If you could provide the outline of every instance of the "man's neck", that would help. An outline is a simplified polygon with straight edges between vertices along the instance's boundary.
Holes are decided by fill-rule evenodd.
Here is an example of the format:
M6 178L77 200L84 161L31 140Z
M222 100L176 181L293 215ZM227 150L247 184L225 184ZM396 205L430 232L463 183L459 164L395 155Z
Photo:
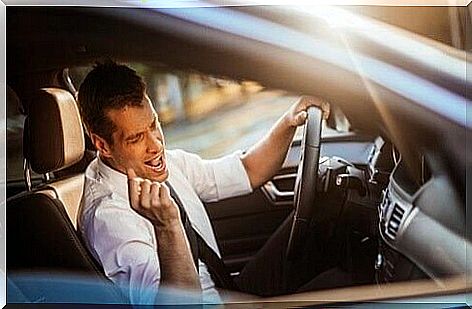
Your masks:
M126 172L121 170L117 168L115 163L112 159L108 158L98 155L100 160L108 167L118 172L126 175Z

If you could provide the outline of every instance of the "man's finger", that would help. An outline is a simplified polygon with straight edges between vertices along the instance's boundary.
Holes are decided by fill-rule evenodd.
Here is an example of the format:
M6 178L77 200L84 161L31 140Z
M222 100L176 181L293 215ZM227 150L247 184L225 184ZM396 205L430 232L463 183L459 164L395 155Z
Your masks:
M330 107L329 103L321 98L317 97L313 97L307 96L303 98L303 109L308 109L308 107L313 106L319 107L323 112L323 115L324 119L328 119L330 112Z
M160 203L160 193L159 193L161 185L157 182L152 182L150 191L151 201L151 205L154 206L159 205Z
M307 96L303 96L301 100L302 100L302 102L301 106L302 110L306 110L308 107L314 104L314 102L311 97Z
M303 124L306 120L308 115L306 111L300 111L295 117L296 125L299 126Z
M132 179L137 177L136 173L135 173L134 169L130 168L129 169L128 167L127 172L128 179Z
M169 205L171 202L170 190L169 190L168 186L163 183L161 186L160 194L160 198L161 202L165 205Z
M305 108L307 108L311 106L322 107L322 100L318 98L312 97L307 97L305 101Z
M134 208L138 207L139 203L141 187L140 188L141 179L136 176L136 174L133 169L132 170L131 168L127 170L128 180L128 193L130 201L131 206Z
M151 204L151 199L150 201L151 196L150 193L151 185L151 181L147 179L143 179L145 180L141 182L141 189L140 200L140 204L142 208L149 209Z
M330 106L328 102L326 101L322 101L322 105L321 106L323 113L325 119L328 119L330 114Z

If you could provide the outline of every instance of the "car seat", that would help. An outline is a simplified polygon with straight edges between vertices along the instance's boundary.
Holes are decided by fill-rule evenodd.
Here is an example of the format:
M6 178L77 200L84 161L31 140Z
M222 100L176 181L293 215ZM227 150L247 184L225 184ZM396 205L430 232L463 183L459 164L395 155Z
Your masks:
M104 284L103 297L108 301L126 302L119 290L106 277L101 266L88 251L77 230L77 215L83 191L84 173L68 175L58 179L51 179L52 173L64 170L81 160L85 150L84 135L79 113L75 99L68 91L57 88L43 88L38 91L31 102L25 122L23 145L25 161L25 177L29 190L7 200L6 212L7 216L7 267L8 275L15 274L34 274L38 273L71 276L81 275ZM45 175L46 182L32 189L29 177L31 171ZM25 286L23 282L15 282L20 289ZM38 295L25 295L36 299ZM43 296L47 300L47 295Z

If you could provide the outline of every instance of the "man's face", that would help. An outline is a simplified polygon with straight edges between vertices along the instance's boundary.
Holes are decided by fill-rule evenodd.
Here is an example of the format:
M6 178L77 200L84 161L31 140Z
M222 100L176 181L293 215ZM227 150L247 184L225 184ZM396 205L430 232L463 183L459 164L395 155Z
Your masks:
M165 146L163 134L155 111L149 99L146 95L142 106L128 106L121 109L114 109L110 110L106 113L109 118L114 124L116 128L112 135L113 145L110 145L106 158L113 168L125 173L128 168L132 168L139 177L146 178L153 181L163 182L167 179L168 175L164 150Z

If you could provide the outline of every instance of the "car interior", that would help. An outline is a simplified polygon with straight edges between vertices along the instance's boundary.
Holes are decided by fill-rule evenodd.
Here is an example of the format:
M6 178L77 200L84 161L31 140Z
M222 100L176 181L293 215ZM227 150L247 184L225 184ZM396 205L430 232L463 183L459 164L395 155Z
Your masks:
M239 78L249 76L269 86L299 93L329 94L332 112L327 124L334 130L343 124L342 118L348 118L352 130L321 137L321 113L311 112L302 136L294 140L281 170L268 182L250 194L206 204L224 262L232 276L236 276L259 251L285 220L292 220L291 214L297 213L285 249L291 261L305 255L312 258L310 269L294 269L305 274L299 285L310 283L307 292L367 285L384 287L399 282L426 282L437 288L445 287L448 279L465 276L467 264L466 249L472 240L466 232L466 191L465 172L470 165L463 144L470 129L432 112L411 105L406 98L381 89L376 94L387 101L385 110L379 112L367 94L353 91L352 86L357 85L366 91L364 83L344 72L340 76L347 77L345 88L332 91L338 80L331 77L339 72L325 64L318 67L332 72L323 77L326 86L318 88L306 84L321 80L299 66L304 58L297 58L270 71L270 65L286 58L282 52L274 51L274 59L264 60L253 58L239 51L219 50L202 42L172 35L168 27L183 20L167 20L159 30L141 24L136 18L148 19L153 17L151 13L129 9L109 9L106 14L90 8L44 8L8 7L7 12L7 127L7 170L19 161L24 175L7 182L7 273L9 281L19 288L28 302L34 302L46 294L45 287L32 286L21 276L33 274L82 276L104 284L98 301L124 303L129 302L105 275L101 266L88 251L77 229L77 214L83 188L85 167L96 155L82 124L76 102L77 85L72 84L68 68L81 65L91 65L97 59L110 56L120 61L140 60L153 66L197 70L210 74ZM221 41L233 39L231 46L239 39L215 33ZM450 81L448 90L459 89L462 82ZM233 59L236 69L226 68L224 62ZM293 78L294 73L306 73L306 80ZM284 77L271 81L275 73L283 73ZM22 152L22 158L12 158L19 148ZM365 104L353 106L352 99ZM255 51L261 42L253 42ZM205 55L213 61L199 59ZM120 36L129 40L127 45Z

